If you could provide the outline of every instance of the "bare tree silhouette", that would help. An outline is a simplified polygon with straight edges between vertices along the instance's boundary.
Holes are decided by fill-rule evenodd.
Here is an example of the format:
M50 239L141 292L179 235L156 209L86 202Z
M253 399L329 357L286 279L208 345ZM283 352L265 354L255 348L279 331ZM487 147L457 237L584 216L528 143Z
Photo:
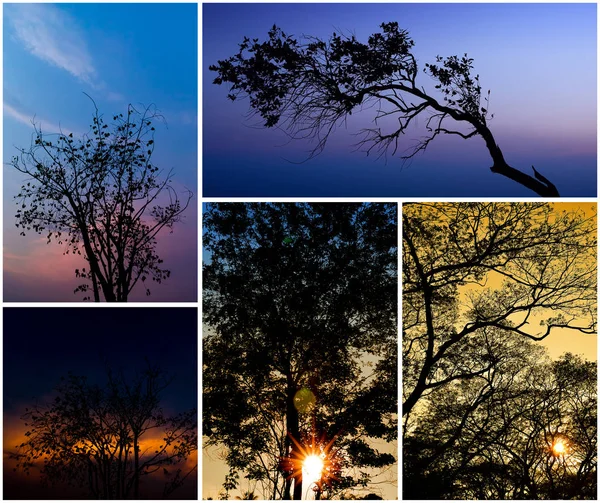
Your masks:
M485 374L495 365L492 359L465 360L462 356L464 348L475 335L486 329L494 329L518 335L525 339L541 340L557 329L577 331L592 334L596 329L596 230L595 217L586 217L582 212L560 212L548 203L410 203L403 206L403 389L404 393L403 416L407 417L424 394L453 381L468 380ZM492 287L485 283L489 274L502 279L501 285ZM468 286L473 287L469 294L459 288Z
M163 412L160 402L162 393L172 380L158 368L148 364L147 368L130 381L123 374L109 371L107 384L104 388L87 383L86 377L70 375L62 381L52 402L37 404L27 409L22 418L29 429L25 434L27 440L18 446L12 456L17 459L17 468L27 473L39 469L44 482L61 483L87 488L91 497L98 499L139 499L142 480L161 469L165 480L163 495L167 496L183 484L190 475L196 472L196 466L186 470L180 466L197 448L197 423L195 409L169 417ZM158 435L160 439L149 440Z

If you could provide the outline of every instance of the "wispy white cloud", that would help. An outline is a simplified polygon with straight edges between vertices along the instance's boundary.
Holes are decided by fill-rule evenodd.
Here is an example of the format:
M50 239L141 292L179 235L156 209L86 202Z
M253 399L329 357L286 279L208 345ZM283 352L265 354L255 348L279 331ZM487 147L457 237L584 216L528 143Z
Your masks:
M14 33L28 51L37 57L68 72L83 82L93 85L96 75L96 71L84 37L81 33L74 19L56 6L48 4L13 4L9 9L5 9L5 15L14 29Z
M26 125L31 126L35 123L37 127L41 129L45 133L57 133L61 132L64 134L68 134L72 133L76 135L81 134L68 128L53 123L35 116L28 115L18 110L6 103L4 103L3 108L5 114L14 119Z

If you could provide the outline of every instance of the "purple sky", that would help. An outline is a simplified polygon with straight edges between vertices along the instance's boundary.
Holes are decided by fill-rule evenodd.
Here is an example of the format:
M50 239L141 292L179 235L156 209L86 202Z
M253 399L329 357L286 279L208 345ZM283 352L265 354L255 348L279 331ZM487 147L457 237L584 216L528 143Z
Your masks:
M293 36L312 35L327 39L333 31L355 34L362 41L377 30L381 22L396 20L415 40L414 54L421 69L438 55L467 54L474 59L474 72L479 74L484 90L491 89L490 112L495 114L490 126L509 164L526 171L532 164L556 184L562 195L591 197L596 195L596 4L405 4L204 4L203 14L203 196L398 196L449 196L535 196L527 190L488 171L492 161L480 137L466 141L454 136L437 140L428 151L403 168L399 157L378 161L354 150L354 132L371 124L373 116L369 111L353 115L346 128L337 130L323 155L300 165L288 161L304 161L312 145L301 141L289 142L281 131L251 128L260 120L247 118L248 100L226 101L228 87L211 84L216 74L207 70L209 65L234 54L243 36L263 38L274 23ZM424 134L424 116L415 131L404 136L405 147ZM429 92L435 91L432 79L421 72L417 81Z

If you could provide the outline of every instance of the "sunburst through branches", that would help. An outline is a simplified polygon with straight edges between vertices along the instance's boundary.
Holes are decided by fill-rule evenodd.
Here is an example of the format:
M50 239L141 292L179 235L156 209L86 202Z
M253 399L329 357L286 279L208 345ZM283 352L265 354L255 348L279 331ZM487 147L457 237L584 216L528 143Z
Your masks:
M325 434L318 436L314 430L309 434L305 435L299 440L288 434L294 446L289 456L281 460L281 468L286 474L288 479L299 479L303 481L303 499L319 499L324 490L331 487L335 481L341 481L340 477L344 459L340 451L333 446L339 434L328 440Z

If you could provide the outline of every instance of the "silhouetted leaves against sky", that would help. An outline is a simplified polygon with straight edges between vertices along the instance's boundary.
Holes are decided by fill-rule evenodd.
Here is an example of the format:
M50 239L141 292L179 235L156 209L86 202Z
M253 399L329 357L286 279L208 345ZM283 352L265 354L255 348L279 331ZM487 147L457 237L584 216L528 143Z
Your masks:
M294 497L301 486L298 477L283 478L279 462L285 458L297 458L313 437L324 443L331 441L343 467L329 486L322 488L329 494L368 481L369 475L358 473L358 467L384 467L396 461L392 454L375 450L367 441L369 437L391 441L396 438L396 340L397 281L396 276L397 233L395 204L208 203L204 217L204 242L210 258L204 265L203 313L206 330L203 340L203 422L209 445L226 445L231 478L238 472L263 483L263 498L291 497L291 478L295 478ZM297 407L301 390L314 394L314 404Z
M596 365L570 353L552 362L539 342L549 337L571 337L571 333L596 338L597 269L596 215L568 205L541 203L406 203L403 207L403 368L404 496L408 499L594 499L596 494Z

